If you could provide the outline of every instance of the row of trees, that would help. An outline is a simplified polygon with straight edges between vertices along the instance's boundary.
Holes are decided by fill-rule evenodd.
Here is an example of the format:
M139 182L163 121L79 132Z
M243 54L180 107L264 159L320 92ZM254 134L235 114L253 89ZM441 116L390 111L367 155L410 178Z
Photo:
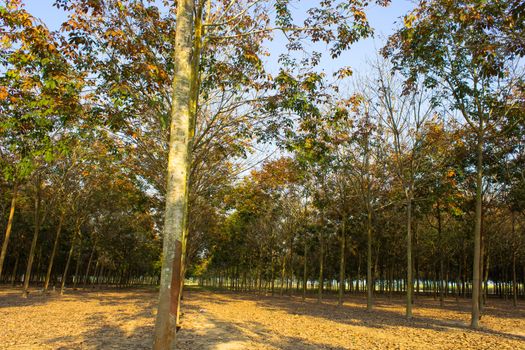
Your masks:
M285 130L283 143L293 155L293 161L299 169L300 183L278 188L280 195L274 199L275 185L262 184L255 174L251 182L254 189L247 199L249 204L261 190L269 203L260 198L255 200L257 210L246 210L245 203L235 206L225 225L232 236L203 262L207 265L217 263L211 275L231 275L240 278L238 266L244 266L260 285L261 270L273 289L277 263L281 274L281 287L285 280L299 280L298 267L293 265L300 257L307 266L309 245L315 244L318 288L320 299L327 270L327 248L339 242L339 255L332 249L329 280L339 280L340 296L348 279L345 272L348 251L347 236L354 237L358 231L361 238L355 238L356 252L366 251L368 305L371 309L374 277L392 282L404 276L407 299L407 317L411 317L415 267L417 284L430 279L436 282L442 301L446 290L452 286L472 295L472 327L477 328L480 315L480 302L496 282L499 294L510 292L507 286L510 279L515 302L521 288L518 283L522 270L523 226L523 66L521 62L523 43L515 34L523 31L523 6L512 1L495 3L434 1L423 2L404 18L404 26L390 38L381 53L389 60L373 63L376 73L371 79L359 82L360 89L348 98L311 99L306 92L293 100L301 102L295 130ZM304 291L307 280L314 278L305 266L302 271ZM306 223L313 221L315 228L298 229ZM359 263L353 268L353 276L359 277ZM386 277L388 271L396 271L395 276ZM255 234L253 239L244 237L249 233ZM407 253L399 253L404 244ZM334 87L323 87L331 93ZM260 239L263 231L267 239Z
M0 223L5 228L0 259L0 281L23 282L25 297L31 282L41 282L45 289L56 284L62 291L72 275L76 286L83 275L84 283L95 275L100 280L114 279L119 275L122 282L133 274L154 276L159 242L153 236L154 219L150 209L149 199L136 181L129 177L129 171L117 140L111 138L103 128L87 127L81 95L85 88L83 73L75 69L72 59L74 55L56 33L52 33L39 21L26 12L18 1L9 1L0 10L3 37L0 61L2 72L0 83L0 162L2 173L0 185L2 195Z
M404 24L388 41L366 78L354 78L356 89L342 91L343 82L352 72L342 67L330 80L320 63L343 54L355 41L373 34L365 16L366 5L359 1L320 1L299 17L290 1L241 0L237 1L179 0L176 5L143 0L55 1L69 16L59 32L53 32L25 10L21 0L9 0L1 7L0 100L1 223L5 229L0 260L0 280L23 282L26 294L31 281L42 286L98 283L124 285L157 282L160 274L160 298L155 340L156 348L167 348L174 338L184 274L221 286L230 283L232 288L289 291L315 288L321 301L324 289L338 289L341 302L345 290L367 291L368 307L373 308L373 294L378 291L405 291L408 317L412 317L412 292L435 290L443 301L447 294L473 296L472 327L477 327L480 300L493 293L516 297L523 292L524 151L523 16L523 5L518 1L481 2L436 0L422 3L404 17ZM287 41L276 73L270 74L263 58L270 54L264 45L278 34ZM256 163L250 158L265 141L282 157L266 163L246 177L239 176ZM312 42L324 44L329 57L310 50Z

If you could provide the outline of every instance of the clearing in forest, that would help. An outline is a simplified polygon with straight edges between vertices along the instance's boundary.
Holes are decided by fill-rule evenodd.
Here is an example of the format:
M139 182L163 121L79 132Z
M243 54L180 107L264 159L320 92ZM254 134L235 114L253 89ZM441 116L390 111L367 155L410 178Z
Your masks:
M402 299L377 298L374 312L366 312L366 301L361 297L347 297L343 306L338 306L335 299L329 299L320 304L313 299L302 301L300 297L277 297L189 289L185 295L183 307L183 327L177 336L177 349L221 350L230 349L337 349L525 349L525 306L513 308L510 302L489 299L482 321L482 329L475 331L468 329L470 304L468 299L448 300L443 308L432 298L417 298L414 310L414 319L408 322L404 317L404 303ZM20 298L21 290L3 287L0 291L0 342L2 349L151 349L154 319L158 294L153 290L115 290L70 292L61 297L55 294L45 295L34 291L27 300Z

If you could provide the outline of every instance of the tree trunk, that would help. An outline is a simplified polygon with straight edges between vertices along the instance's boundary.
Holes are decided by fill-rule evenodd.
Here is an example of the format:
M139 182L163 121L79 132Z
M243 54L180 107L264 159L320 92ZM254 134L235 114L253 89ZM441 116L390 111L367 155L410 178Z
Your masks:
M8 221L5 233L5 237L2 246L0 256L0 280L2 276L3 265L6 257L8 245L12 229L12 225L15 211L17 195L18 191L18 184L15 179L12 196L10 209L9 214Z
M406 300L406 318L412 318L412 293L413 287L412 264L412 231L411 227L412 215L412 195L413 197L412 188L412 182L409 185L407 196L408 196L407 211L407 277Z
M437 213L438 229L439 251L440 249L439 260L440 267L439 274L439 281L440 297L439 295L440 302L440 306L443 307L444 305L444 287L443 282L444 278L444 264L443 257L444 253L443 250L442 229L441 210L439 201L438 200L437 207Z
M54 243L47 270L44 285L44 289L43 287L44 292L47 291L49 284L53 265L60 236L63 223L64 216L64 212L61 212L58 225Z
M273 249L272 247L271 254L271 293L272 297L274 295L275 279L275 271L274 254Z
M284 285L286 270L286 253L282 258L281 266L280 285L280 290L279 294L282 296L284 292Z
M175 293L178 298L176 302L177 309L176 314L176 325L178 326L180 322L180 311L184 285L184 280L187 262L187 246L189 234L190 219L189 214L189 196L191 183L190 179L191 173L191 157L196 125L196 118L198 110L198 102L200 90L200 64L204 30L202 20L203 6L206 1L210 7L211 2L209 0L199 2L199 6L197 7L194 21L195 31L192 43L193 47L193 51L190 62L189 105L189 119L187 152L186 171L185 201L183 226L181 259L179 276L175 275L172 276L172 283L180 283L179 291Z
M184 222L186 215L188 195L187 189L187 178L188 163L190 159L189 140L191 129L191 108L190 104L191 92L192 64L191 65L194 0L179 0L177 4L174 64L174 75L169 150L165 216L163 235L163 256L157 316L155 326L153 350L163 350L172 348L175 337L177 317L181 283L180 276L182 269L182 242L184 231Z
M89 275L90 269L96 246L96 242L94 242L90 255L87 266L85 274L83 280L83 288L86 288Z
M76 238L77 233L75 232L71 240L71 244L66 263L62 277L60 293L60 295L63 295L65 287L69 267L74 250L75 246Z
M322 302L322 298L324 282L324 251L324 243L322 229L324 228L324 224L319 234L320 248L319 269L319 278L318 299L318 303Z
M416 277L416 287L414 295L414 298L417 299L420 291L420 262L419 257L420 253L419 248L419 241L418 226L416 225L414 233L414 237L416 246L414 261Z
M93 289L93 287L95 281L98 277L99 269L100 265L99 263L99 259L97 259L95 266L95 271L94 269L93 275L94 279L90 280L89 283ZM149 281L146 283L151 284L152 284L150 280L149 280L151 277L148 278ZM87 285L86 281L85 284L84 288L86 288L86 283Z
M476 205L475 216L474 239L473 279L472 290L472 302L471 323L471 327L475 329L479 328L479 322L480 312L479 307L480 285L480 266L481 244L481 227L482 205L482 197L483 155L483 125L481 122L480 129L478 132L477 153L476 192Z
M303 270L303 295L302 297L303 301L304 301L306 297L307 287L307 241L305 236L304 241L304 251Z
M372 269L372 214L370 206L370 200L368 197L367 210L367 310L371 311L373 308L373 290Z
M345 245L346 241L345 232L345 223L344 218L342 223L341 242L340 260L339 283L339 295L338 304L341 305L343 304L344 289L345 273Z
M16 258L12 274L11 281L12 286L16 285L15 284L18 271L18 268L20 255L18 252L16 255Z
M484 274L483 281L484 279L483 298L483 303L484 307L487 303L488 293L488 277L490 266L490 256L489 254L485 254L486 256L486 261L484 270Z
M512 284L513 302L513 306L516 307L517 307L517 286L516 267L516 258L517 252L515 251L513 252L512 261Z
M82 240L80 240L78 248L78 254L76 263L75 272L73 278L73 289L76 290L76 288L79 278L79 270L81 261L82 253Z
M40 228L40 212L41 188L40 177L41 176L37 175L37 188L35 202L35 211L34 218L35 222L34 232L27 264L26 272L24 278L23 292L22 296L27 298L29 291L29 285L31 274L32 266L34 258L36 247L38 237Z
M293 256L294 252L293 250L294 234L292 233L290 240L288 264L289 264L287 282L287 291L291 296L293 293L293 287L294 267L294 263ZM292 230L293 232L293 227Z

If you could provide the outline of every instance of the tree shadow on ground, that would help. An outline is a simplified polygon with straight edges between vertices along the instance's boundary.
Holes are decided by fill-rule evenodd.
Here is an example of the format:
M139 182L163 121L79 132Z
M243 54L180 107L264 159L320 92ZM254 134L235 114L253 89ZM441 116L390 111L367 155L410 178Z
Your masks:
M271 348L287 350L312 350L321 349L344 350L344 348L322 343L311 342L305 339L297 337L286 337L278 335L260 323L251 321L239 323L220 320L194 304L189 304L184 307L189 319L183 317L183 328L177 334L176 344L175 348L181 350L244 350L254 348ZM139 312L132 315L123 315L117 319L109 319L102 311L89 316L84 322L89 329L85 331L80 335L60 336L45 339L40 343L59 349L127 349L131 350L150 349L152 344L154 328L153 319L151 311L152 304L142 303ZM152 319L147 326L141 324L135 327L132 323L143 316ZM189 322L197 323L198 327L184 327Z
M125 327L126 322L138 318L137 313L131 317L122 317L115 321L110 322L104 314L99 312L88 317L85 322L89 329L85 331L80 335L74 335L54 337L43 340L42 343L61 350L72 349L117 349L128 350L151 349L153 330L153 324L146 326L142 325L135 327ZM145 309L144 314L152 316Z
M332 298L319 303L312 297L303 302L299 297L275 297L250 294L242 294L231 292L215 292L212 296L208 293L195 291L199 294L199 298L211 303L222 303L230 298L232 302L244 300L255 302L257 306L268 310L283 311L293 315L305 315L349 325L374 328L380 329L399 326L445 332L454 329L464 331L497 336L513 340L525 341L525 335L508 333L488 328L472 329L462 320L456 317L452 318L434 318L418 315L417 305L414 309L414 315L413 319L407 319L402 312L389 309L399 306L400 302L392 302L385 299L375 300L374 311L366 311L366 299L352 299L343 305L337 305L337 301ZM470 311L465 307L455 308L451 306L447 309L458 315ZM491 316L498 317L508 317L508 315L499 311L485 310L491 312ZM521 310L517 310L517 318L523 318ZM426 301L421 308L428 308ZM220 295L226 297L221 301Z
M59 297L56 293L51 294L47 293L43 293L41 290L37 290L31 289L29 294L27 298L22 297L22 293L23 289L16 287L6 287L2 286L0 290L0 308L11 307L21 307L32 306L41 304L45 304L52 300L54 300Z
M158 293L154 288L119 289L86 289L80 288L76 289L66 288L64 295L60 295L58 290L50 290L45 292L40 288L30 288L28 297L23 299L22 294L23 289L20 287L0 286L0 308L5 307L16 307L33 306L59 300L67 301L69 297L77 299L83 299L96 300L102 305L107 305L111 306L118 305L123 301L137 303L150 302L157 299ZM126 293L120 294L123 290Z
M186 329L183 327L177 336L177 349L228 350L239 350L255 348L271 348L287 350L314 350L321 349L344 350L345 348L329 344L310 341L303 338L278 335L273 330L266 328L263 324L253 321L246 321L238 323L230 321L226 322L211 315L193 305L186 305L186 310L193 315L201 313L203 318L200 322L206 327L196 329L190 328ZM226 303L219 300L218 303Z

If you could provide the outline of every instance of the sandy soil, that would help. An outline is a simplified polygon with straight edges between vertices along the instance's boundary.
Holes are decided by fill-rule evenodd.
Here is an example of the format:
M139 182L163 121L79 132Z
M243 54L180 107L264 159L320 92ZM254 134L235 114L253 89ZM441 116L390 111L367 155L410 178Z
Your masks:
M300 298L259 296L244 294L190 290L184 300L183 329L178 333L177 349L227 350L244 349L288 349L295 350L332 349L336 350L349 349L525 349L525 306L513 309L509 302L490 300L482 320L483 329L476 331L468 330L469 310L468 300L457 303L451 299L443 309L432 298L418 299L414 311L414 320L405 321L403 300L377 299L374 312L366 312L363 298L348 298L343 306L338 306L332 299L319 304L313 299L302 302ZM55 294L45 295L35 292L27 299L21 299L19 289L0 288L0 349L150 349L157 293L148 290L70 292L61 297Z

